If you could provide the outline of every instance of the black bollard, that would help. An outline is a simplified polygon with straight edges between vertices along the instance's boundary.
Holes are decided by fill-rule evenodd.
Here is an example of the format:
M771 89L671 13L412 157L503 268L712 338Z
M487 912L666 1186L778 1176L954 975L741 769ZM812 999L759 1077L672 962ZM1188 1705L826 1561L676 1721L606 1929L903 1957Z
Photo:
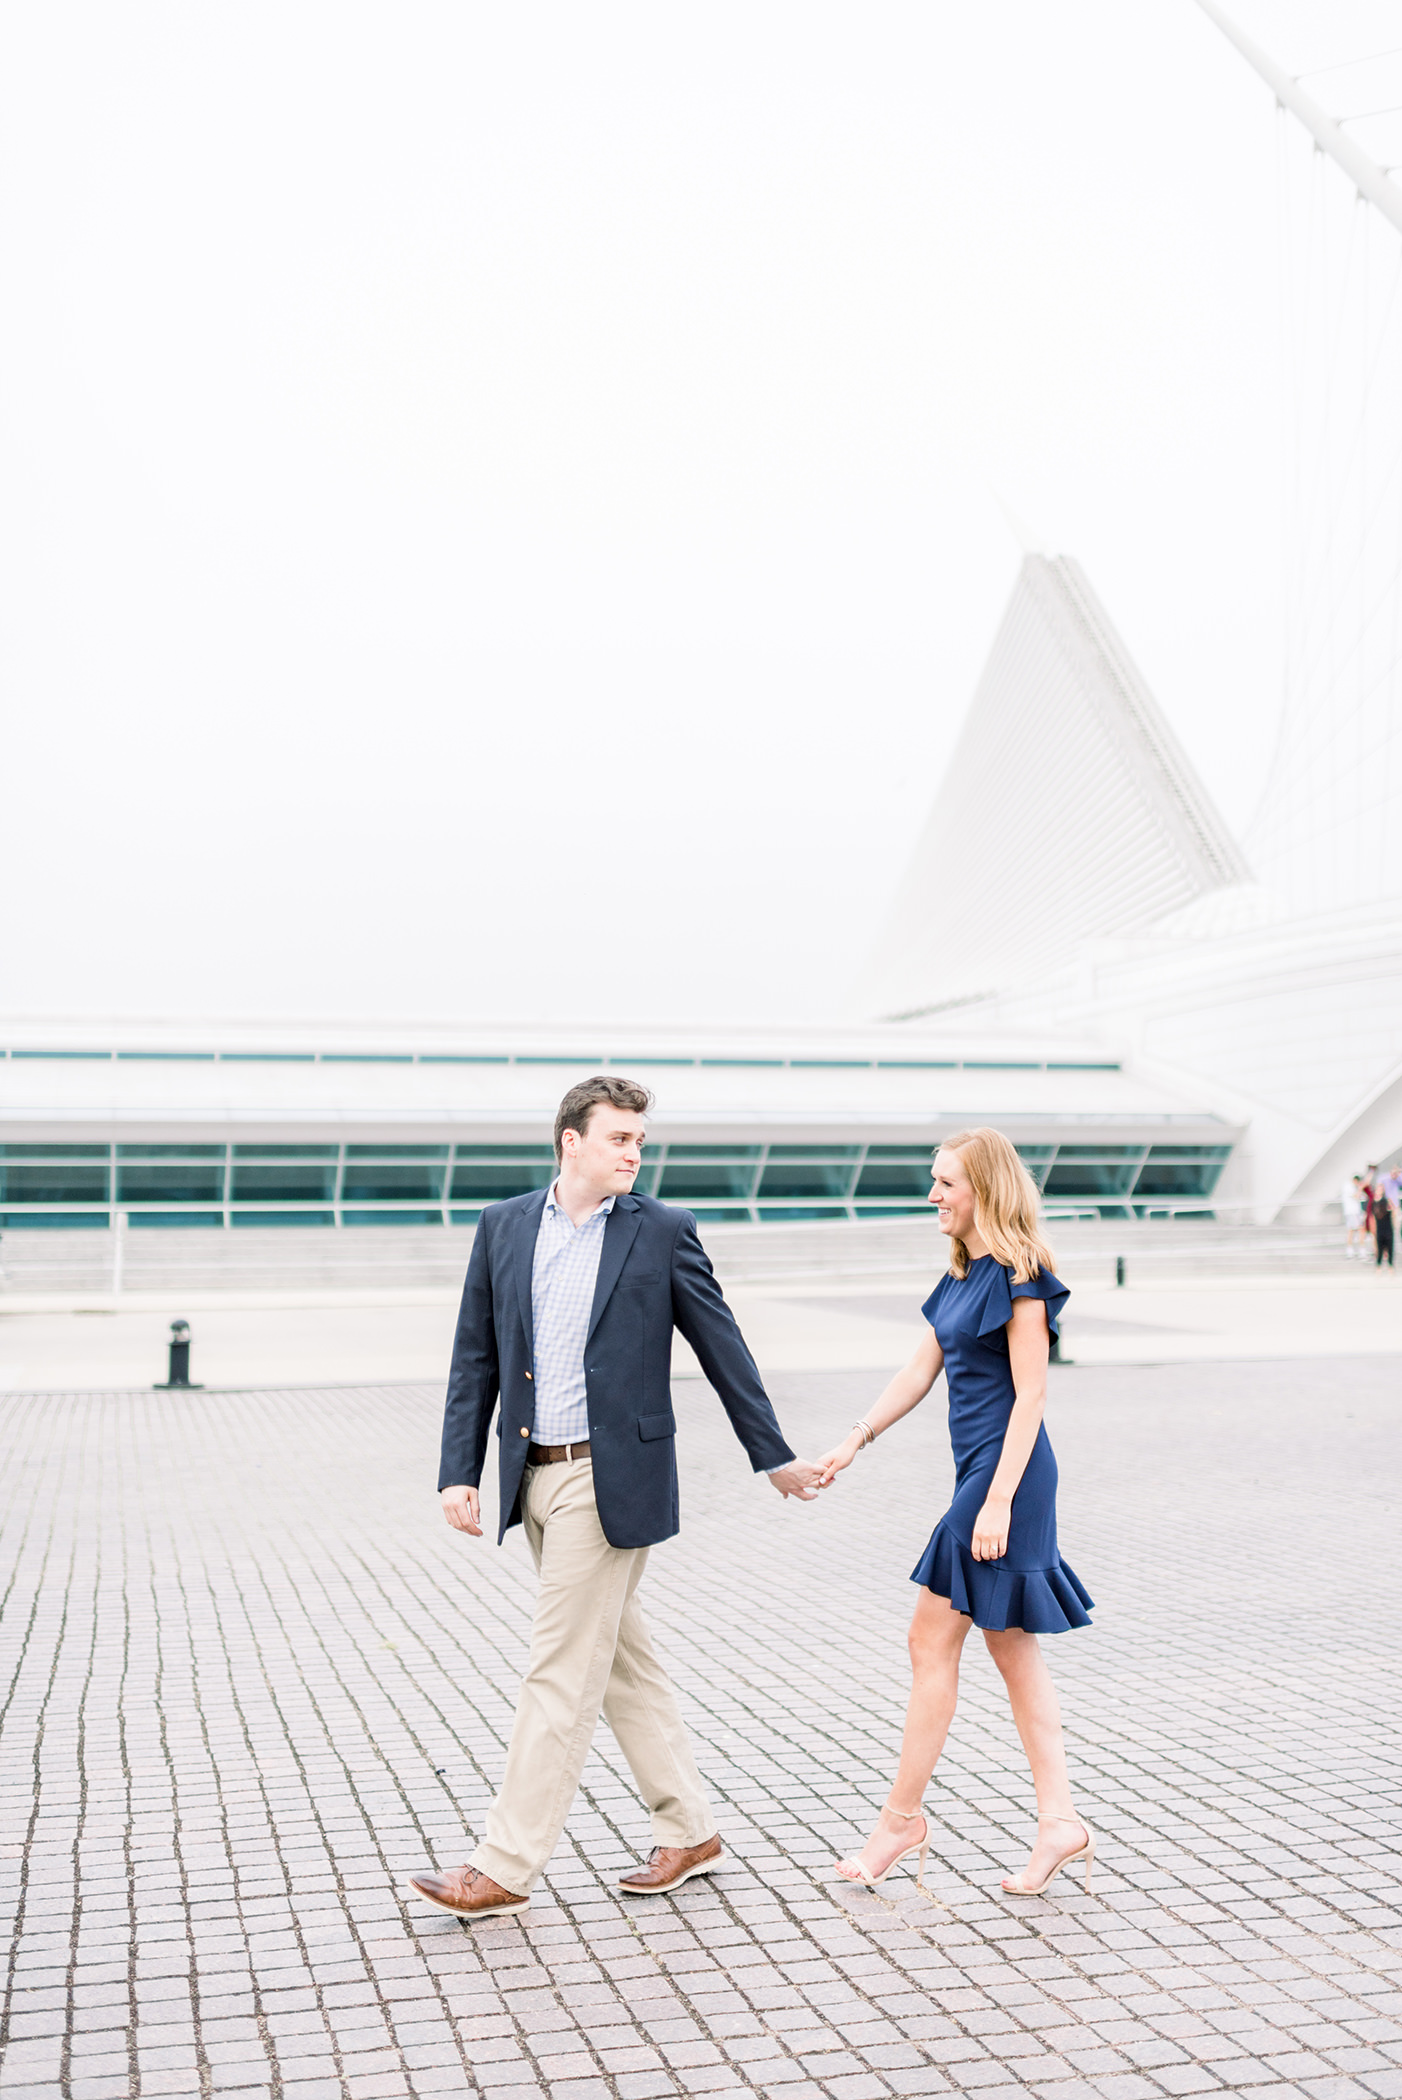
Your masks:
M154 1389L182 1390L203 1390L201 1386L192 1382L189 1376L191 1339L189 1323L182 1319L171 1321L168 1351L168 1379L157 1383Z
M1126 1274L1125 1258L1120 1254L1116 1257L1115 1270L1115 1281L1117 1289L1125 1286Z

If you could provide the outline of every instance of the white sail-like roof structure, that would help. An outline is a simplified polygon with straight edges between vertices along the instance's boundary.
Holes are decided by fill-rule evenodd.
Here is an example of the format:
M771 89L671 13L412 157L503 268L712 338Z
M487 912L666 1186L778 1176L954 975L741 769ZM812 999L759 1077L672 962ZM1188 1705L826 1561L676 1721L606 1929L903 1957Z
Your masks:
M1219 1198L1268 1218L1290 1204L1315 1206L1336 1196L1343 1176L1402 1147L1402 904L1391 865L1366 882L1353 855L1344 902L1322 879L1312 900L1277 875L1257 882L1074 561L1028 556L964 730L862 990L867 1013L911 1021L956 1007L971 1026L1070 1030L1101 1041L1145 1082L1172 1088L1245 1131ZM1354 753L1331 774L1330 819L1353 828L1377 787ZM1299 721L1287 715L1272 791L1294 776ZM1311 836L1311 860L1328 859L1329 841ZM944 870L979 870L956 889Z
M1028 554L941 789L862 989L861 1007L886 1018L914 1017L1046 975L1080 938L1134 933L1214 890L1246 879L1243 858L1079 566L1070 558ZM977 870L977 880L954 885L946 870Z

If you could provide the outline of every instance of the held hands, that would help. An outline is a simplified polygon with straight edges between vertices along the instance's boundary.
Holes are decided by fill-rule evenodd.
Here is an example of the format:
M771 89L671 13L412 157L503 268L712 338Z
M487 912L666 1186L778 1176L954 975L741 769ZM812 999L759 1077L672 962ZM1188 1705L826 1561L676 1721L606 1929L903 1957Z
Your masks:
M1012 1499L990 1494L980 1511L974 1525L971 1550L975 1560L990 1561L1002 1558L1007 1550Z
M474 1487L463 1485L453 1485L442 1490L441 1501L446 1520L452 1527L473 1537L481 1537L479 1490Z
M859 1431L853 1430L844 1441L817 1461L818 1485L824 1489L831 1485L837 1473L851 1465L855 1457L863 1449L864 1440Z
M820 1484L818 1467L810 1462L797 1459L768 1475L772 1484L786 1500L791 1495L803 1501L816 1499L816 1491Z

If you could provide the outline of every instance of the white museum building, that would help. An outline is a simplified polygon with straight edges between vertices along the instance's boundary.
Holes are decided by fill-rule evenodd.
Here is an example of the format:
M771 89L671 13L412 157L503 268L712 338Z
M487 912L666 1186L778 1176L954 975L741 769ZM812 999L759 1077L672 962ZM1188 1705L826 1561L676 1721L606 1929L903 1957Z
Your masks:
M133 1227L470 1225L485 1204L549 1179L553 1112L567 1086L595 1069L633 1074L658 1097L641 1188L717 1222L887 1217L924 1206L932 1146L958 1127L993 1122L1016 1139L1053 1215L1309 1217L1337 1193L1342 1174L1402 1144L1402 899L1371 893L1369 857L1344 851L1371 776L1333 779L1328 805L1344 839L1265 814L1263 836L1290 840L1283 862L1247 865L1075 562L1029 554L891 921L866 969L857 1014L823 1029L677 1030L213 1027L10 1023L0 1062L0 1228L107 1228L119 1210ZM936 841L951 863L981 868L976 905L952 899L937 869ZM1273 793L1295 795L1294 773L1278 767ZM1027 909L1027 868L1039 870L1037 909ZM1307 851L1321 863L1306 883L1298 859Z

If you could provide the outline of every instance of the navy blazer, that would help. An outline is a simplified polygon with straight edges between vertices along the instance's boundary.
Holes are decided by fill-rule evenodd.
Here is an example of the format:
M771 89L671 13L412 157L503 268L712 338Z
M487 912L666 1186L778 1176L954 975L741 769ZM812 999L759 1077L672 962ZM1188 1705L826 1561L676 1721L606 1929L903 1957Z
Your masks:
M644 1548L674 1535L680 1527L670 1382L672 1328L682 1332L719 1397L755 1471L774 1469L792 1460L758 1371L718 1285L689 1213L646 1196L618 1195L606 1224L585 1351L589 1436L596 1501L604 1534L614 1547ZM493 1408L500 1397L500 1539L520 1517L520 1488L534 1422L532 1279L534 1251L546 1190L490 1205L480 1217L466 1275L447 1390L439 1486L480 1484Z

